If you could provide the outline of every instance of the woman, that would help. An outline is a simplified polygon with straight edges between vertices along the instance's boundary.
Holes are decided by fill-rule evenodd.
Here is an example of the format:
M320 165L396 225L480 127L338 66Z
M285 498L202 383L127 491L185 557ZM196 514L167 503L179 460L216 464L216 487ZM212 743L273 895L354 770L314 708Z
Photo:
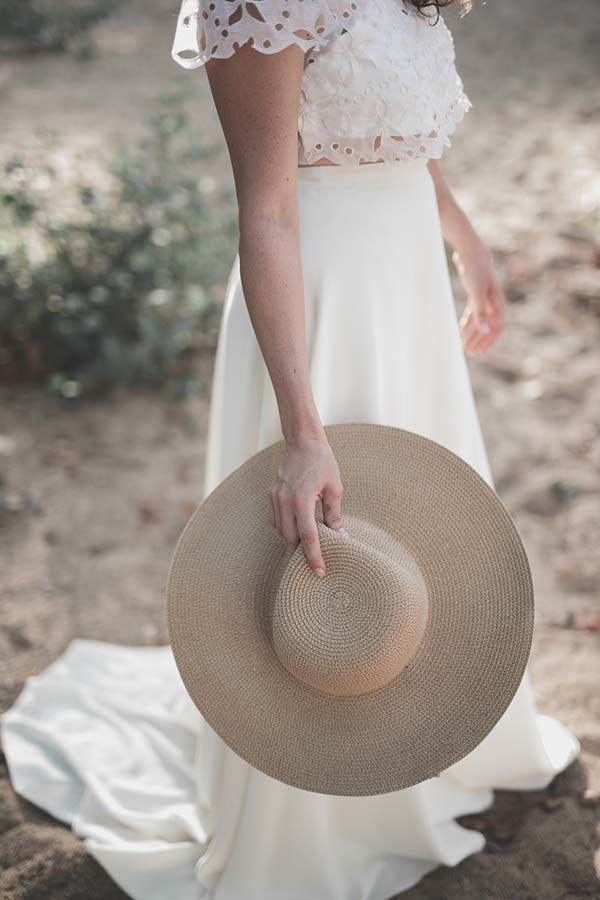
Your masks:
M273 525L292 549L301 542L315 573L324 569L315 522L315 504L321 499L326 524L343 528L343 485L323 425L362 420L412 429L444 444L491 480L464 355L485 353L502 332L505 299L487 250L445 183L437 163L452 131L470 106L455 68L453 43L436 3L413 0L287 0L231 3L227 0L183 0L172 55L185 67L205 66L231 158L239 207L240 243L228 283L214 372L204 489L207 493L254 452L283 437L286 451L269 497ZM474 751L438 776L406 790L369 797L341 797L305 792L271 779L237 757L209 727L187 697L168 648L130 648L80 641L26 688L3 720L3 738L14 786L20 793L71 825L98 861L134 900L198 900L383 900L406 889L439 864L452 866L484 846L484 835L457 825L454 817L490 806L494 787L525 790L544 787L577 756L580 743L563 724L536 711L528 671L506 713ZM468 300L461 322L456 322L443 238L451 244Z

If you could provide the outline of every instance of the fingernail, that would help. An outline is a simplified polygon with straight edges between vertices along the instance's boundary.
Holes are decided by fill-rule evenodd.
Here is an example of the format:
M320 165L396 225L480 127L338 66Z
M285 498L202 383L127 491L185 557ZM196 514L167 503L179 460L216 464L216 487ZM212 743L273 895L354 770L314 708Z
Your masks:
M325 573L324 569L320 567L315 570L317 575L320 577L323 577Z
M338 529L339 533L347 534L347 530L343 527L341 527Z
M480 328L480 329L484 334L488 334L490 330L490 325L486 322L482 322Z

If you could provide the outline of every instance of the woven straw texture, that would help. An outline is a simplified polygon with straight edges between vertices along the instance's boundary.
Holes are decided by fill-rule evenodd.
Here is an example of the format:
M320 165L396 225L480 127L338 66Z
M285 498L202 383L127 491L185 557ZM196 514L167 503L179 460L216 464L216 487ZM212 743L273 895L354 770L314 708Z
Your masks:
M186 689L207 722L234 752L262 772L292 786L321 793L350 796L373 795L406 788L437 775L472 751L492 729L516 693L529 657L534 623L534 592L526 553L512 518L492 488L465 461L441 445L416 433L384 425L349 423L324 427L339 465L344 491L342 511L347 537L324 526L320 504L316 513L327 573L321 580L310 570L301 545L292 554L270 522L268 495L285 448L282 440L257 453L222 481L193 514L176 546L167 587L168 625L173 652Z

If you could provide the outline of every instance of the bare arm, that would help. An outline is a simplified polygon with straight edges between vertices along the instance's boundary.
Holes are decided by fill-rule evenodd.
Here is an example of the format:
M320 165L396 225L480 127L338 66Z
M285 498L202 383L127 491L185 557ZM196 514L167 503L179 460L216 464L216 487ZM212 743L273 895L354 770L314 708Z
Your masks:
M281 532L291 550L301 541L313 570L324 569L315 520L315 503L322 497L325 523L332 527L341 528L341 485L339 471L321 423L311 389L306 346L304 297L301 264L297 202L297 120L305 53L295 45L273 54L261 54L247 44L228 59L210 59L205 67L231 159L239 211L239 248L241 280L249 315L274 388L286 447L286 451L270 496L273 525Z
M496 277L491 256L466 214L458 204L443 176L438 161L432 160L427 164L434 183L443 236L453 249L453 260L467 294L467 304L459 322L465 349L468 353L480 354L484 352L496 341L503 329L506 300L503 290Z

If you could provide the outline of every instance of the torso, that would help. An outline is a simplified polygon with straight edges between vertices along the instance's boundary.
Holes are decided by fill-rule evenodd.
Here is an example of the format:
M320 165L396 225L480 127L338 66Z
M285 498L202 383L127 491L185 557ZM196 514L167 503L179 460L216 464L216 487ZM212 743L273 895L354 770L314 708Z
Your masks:
M470 106L456 69L453 38L442 17L437 18L430 10L424 17L406 0L368 0L354 22L327 47L306 52L298 122L298 165L350 165L400 161L416 157L439 158L448 142L447 137Z

